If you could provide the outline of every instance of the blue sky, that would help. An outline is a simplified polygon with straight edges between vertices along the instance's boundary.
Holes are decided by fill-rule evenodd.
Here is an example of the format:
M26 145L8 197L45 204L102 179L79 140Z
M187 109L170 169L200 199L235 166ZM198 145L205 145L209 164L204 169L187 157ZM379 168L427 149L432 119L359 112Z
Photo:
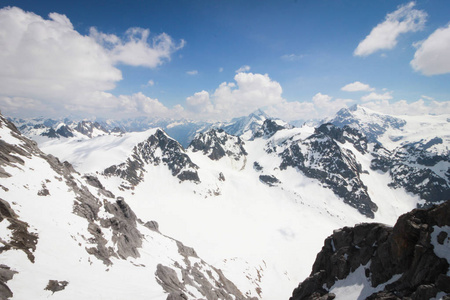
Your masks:
M191 0L187 1L39 1L3 0L0 9L0 74L0 107L3 113L15 116L57 116L65 115L116 118L144 115L148 116L202 119L227 119L246 114L260 107L275 116L290 120L325 117L343 107L358 104L389 113L403 114L450 113L450 2L446 0L420 1L266 1L262 0L218 1ZM36 29L29 24L43 23ZM357 51L358 46L366 39L366 43Z

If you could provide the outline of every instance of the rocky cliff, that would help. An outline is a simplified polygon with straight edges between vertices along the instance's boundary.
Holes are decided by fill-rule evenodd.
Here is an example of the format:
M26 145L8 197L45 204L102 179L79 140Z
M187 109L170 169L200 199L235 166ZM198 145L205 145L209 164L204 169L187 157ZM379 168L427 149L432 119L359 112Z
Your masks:
M291 300L310 299L329 299L340 298L346 293L345 299L429 299L435 297L445 299L450 299L450 272L449 268L450 250L450 202L448 201L440 205L427 209L416 209L400 217L393 228L381 224L373 223L359 224L352 228L346 227L336 231L326 239L323 247L317 257L312 269L311 275L294 290Z

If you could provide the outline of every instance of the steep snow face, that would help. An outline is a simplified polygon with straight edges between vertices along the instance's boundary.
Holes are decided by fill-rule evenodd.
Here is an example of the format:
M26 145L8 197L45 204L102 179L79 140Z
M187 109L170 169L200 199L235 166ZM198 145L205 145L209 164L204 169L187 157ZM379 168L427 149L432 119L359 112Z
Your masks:
M21 136L13 125L0 116L0 167L2 180L0 190L0 267L2 275L0 297L15 299L46 299L51 296L61 299L164 299L176 297L192 299L220 297L224 299L247 299L233 283L227 279L221 271L204 262L193 249L160 233L156 221L145 222L135 214L122 197L116 197L112 192L107 190L95 176L83 176L72 169L70 165L61 163L56 159L41 152L34 143Z

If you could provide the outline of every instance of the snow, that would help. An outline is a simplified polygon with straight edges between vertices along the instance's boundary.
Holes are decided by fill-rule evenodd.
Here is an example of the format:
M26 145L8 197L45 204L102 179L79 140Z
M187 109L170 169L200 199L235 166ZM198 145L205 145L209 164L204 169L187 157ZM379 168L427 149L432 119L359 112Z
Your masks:
M85 136L56 139L40 138L39 143L41 149L73 164L79 175L74 174L76 180L82 183L82 173L96 174L103 185L117 196L122 196L142 221L156 220L161 231L191 247L207 262L219 268L245 294L263 299L288 299L295 287L309 275L312 265L326 238L337 228L375 221L393 225L399 216L415 207L419 200L417 196L405 192L403 188L393 189L386 187L391 181L388 173L370 170L371 155L358 152L350 143L338 144L344 150L350 150L367 173L361 174L361 179L367 187L369 195L379 208L373 221L346 204L329 189L323 188L319 181L307 177L293 168L280 170L281 159L277 153L268 153L264 150L288 141L304 140L315 132L312 126L277 131L269 140L260 138L249 140L253 135L250 129L246 131L244 148L249 154L238 161L227 156L215 162L200 152L185 151L199 168L198 173L201 183L180 182L164 164L146 166L143 182L129 190L119 188L123 180L115 176L107 177L100 174L107 167L125 162L136 145L155 133L156 129L120 135L101 135L89 139ZM97 299L167 299L161 288L154 279L157 262L169 266L186 264L179 253L175 242L139 224L139 229L145 236L139 259L113 259L113 265L108 267L84 250L95 245L88 243L87 221L72 213L75 196L42 158L25 159L25 166L21 169L9 167L5 168L14 177L2 179L2 184L10 191L0 190L0 198L8 200L20 218L29 223L31 231L39 233L39 238L35 264L30 263L22 251L6 251L0 257L0 264L14 262L14 269L20 272L7 284L14 292L14 299L48 298L52 293L44 290L49 279L66 280L70 282L65 291L52 294L55 299L88 299L95 295ZM381 138L391 149L406 142L431 139L428 130L444 138L444 145L448 145L448 125L438 116L423 126L423 119L404 117L406 125L399 129L390 128ZM330 291L338 295L337 299L363 299L371 293L383 289L384 285L372 288L361 266L345 280L336 282ZM272 175L282 182L276 187L270 187L260 182L259 175ZM448 238L445 245L434 244L437 255L448 255ZM18 141L1 126L0 136L13 143ZM49 196L35 197L44 182L50 192ZM7 237L9 233L5 222L0 222L0 236ZM111 230L102 229L109 246L113 246ZM433 167L442 174L449 163L442 163ZM253 169L255 161L263 168L260 172ZM110 217L102 207L99 217ZM236 150L230 140L225 148ZM191 263L200 263L198 259L190 257ZM443 151L438 143L433 149ZM218 180L221 172L226 181ZM247 119L261 124L261 120ZM87 187L95 195L95 188ZM436 232L449 229L435 228ZM180 279L182 273L175 267ZM393 136L398 137L398 141L392 141ZM162 155L158 149L154 155Z
M80 139L76 138L60 139L48 139L38 145L43 152L57 156L62 161L68 161L74 166L77 171L84 173L95 173L95 171L102 171L108 167L118 164L124 161L124 157L128 157L132 152L133 147L138 143L143 141L156 132L157 129L152 129L142 132L127 133L121 136L111 135L103 135L91 138Z
M431 244L433 245L436 256L446 259L449 264L450 264L450 226L447 225L445 226L440 227L436 225L434 226L433 227L433 231L431 234ZM441 232L446 232L447 236L444 241L442 245L438 242L437 237ZM450 267L448 271L447 270L447 275L450 276Z
M355 271L349 274L346 278L341 280L337 280L333 286L329 289L329 293L334 293L336 296L335 300L342 300L340 299L351 300L363 300L374 293L384 290L385 286L398 280L401 276L401 274L394 275L390 280L386 282L375 287L372 287L370 279L365 276L365 269L370 266L370 262L363 266L358 267Z

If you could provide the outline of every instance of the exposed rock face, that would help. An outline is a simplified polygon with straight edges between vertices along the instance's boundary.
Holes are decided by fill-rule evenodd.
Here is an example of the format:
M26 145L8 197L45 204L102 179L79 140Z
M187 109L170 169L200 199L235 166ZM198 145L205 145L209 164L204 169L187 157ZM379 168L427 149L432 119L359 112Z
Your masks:
M274 176L272 175L260 175L259 177L260 181L269 186L275 186L282 182Z
M393 228L374 223L357 225L353 228L346 227L335 231L331 236L327 238L321 251L317 256L310 276L294 290L291 300L308 299L333 299L333 285L339 280L344 280L359 267L364 266L367 282L374 288L379 287L367 299L428 299L436 296L437 292L450 293L450 277L448 255L446 259L441 256L450 247L450 240L448 236L450 221L450 202L448 201L440 205L427 210L417 209L400 217ZM440 246L445 250L439 250Z
M190 144L189 149L194 152L201 151L205 155L206 155L212 160L220 160L222 157L227 156L237 161L246 156L247 153L244 147L245 143L238 137L227 134L224 130L220 129L212 129L204 133L199 133Z
M106 129L97 122L85 121L80 121L74 129L82 134L92 138L95 130L96 130L103 133L104 134L108 134L108 130Z
M163 131L158 129L155 134L151 135L146 141L140 143L133 148L133 154L123 163L118 165L114 165L104 170L104 174L118 176L124 179L134 186L140 183L143 179L145 171L145 166L150 164L157 166L161 164L166 165L171 171L173 176L176 176L179 180L183 181L187 180L196 182L200 181L197 171L198 166L193 163L180 144L166 135Z
M7 282L13 278L13 277L17 272L13 270L9 267L5 265L1 264L0 267L0 300L4 300L8 299L13 296L12 292L6 284Z
M288 129L292 128L292 126L284 123L285 122L270 119L266 119L259 130L255 132L254 137L255 138L263 137L264 138L268 138L272 137L275 133L281 130Z
M52 291L53 293L64 290L67 285L70 284L66 281L50 280L49 281L49 282L45 289L46 290Z
M183 256L185 265L176 264L175 267L178 268L182 275L181 281L176 272L173 268L159 264L155 274L158 282L168 294L167 300L186 299L196 296L191 291L192 287L205 298L209 300L215 300L219 299L230 300L234 299L239 300L250 299L244 296L234 284L225 277L221 271L209 265L199 258L196 253L192 248L184 246L182 243L177 241L179 254Z
M349 127L341 129L330 124L325 124L316 129L316 133L303 140L296 140L290 139L284 142L282 146L283 151L279 154L282 159L280 169L284 170L288 167L292 167L301 171L308 177L317 179L336 194L342 198L344 202L355 208L361 213L371 218L377 210L377 205L370 198L367 192L367 188L360 178L360 174L363 172L354 155L350 150L340 147L338 143L351 142L357 150L363 153L367 150L366 140L360 133Z
M375 147L374 152L375 157L371 163L371 169L385 172L389 172L392 181L389 186L395 188L403 187L408 192L419 195L421 199L426 200L425 207L444 200L448 200L450 193L450 171L444 172L438 172L438 165L446 165L450 166L450 158L448 156L426 151L431 144L427 145L418 146L416 145L407 145L398 148L391 152L380 146ZM436 138L434 142L440 142Z

